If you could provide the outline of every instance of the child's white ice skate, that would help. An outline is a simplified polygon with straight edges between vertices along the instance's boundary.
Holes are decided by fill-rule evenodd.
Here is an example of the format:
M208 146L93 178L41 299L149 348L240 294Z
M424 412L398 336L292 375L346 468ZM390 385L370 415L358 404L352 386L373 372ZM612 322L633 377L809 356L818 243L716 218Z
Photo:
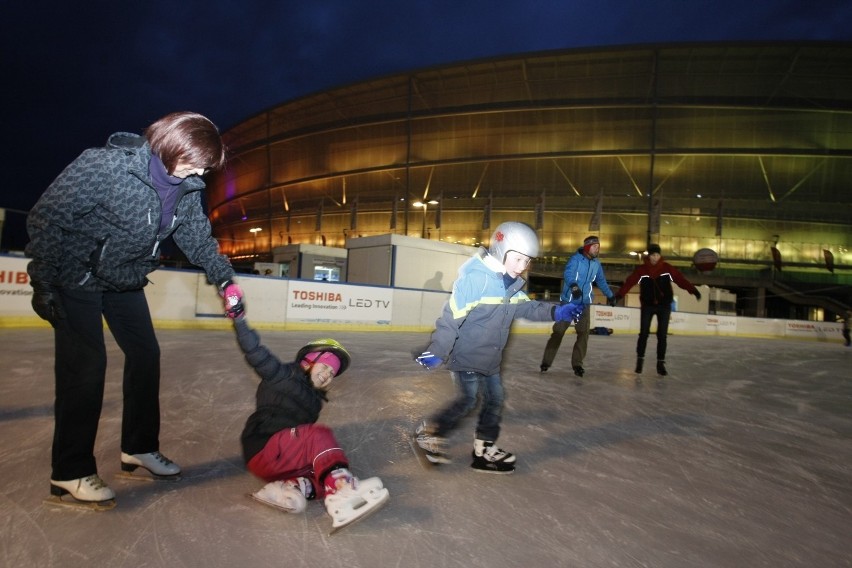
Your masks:
M314 494L313 485L309 479L301 477L294 480L274 481L267 484L259 490L249 495L254 500L287 513L301 513L306 510L307 500L313 498Z
M158 451L148 453L131 455L123 452L121 454L121 471L117 476L125 479L144 480L153 480L176 481L180 479L181 468L175 463ZM140 475L134 472L140 467L147 470L150 475Z
M332 529L329 534L334 534L342 528L365 518L385 505L389 499L389 493L377 476L362 480L353 477L350 483L346 483L334 493L326 495L324 504L328 513L333 519Z
M45 504L81 509L87 509L97 511L111 510L116 505L115 494L97 474L73 480L63 481L51 480L50 485L51 498L43 500ZM71 499L63 499L65 495L70 495Z

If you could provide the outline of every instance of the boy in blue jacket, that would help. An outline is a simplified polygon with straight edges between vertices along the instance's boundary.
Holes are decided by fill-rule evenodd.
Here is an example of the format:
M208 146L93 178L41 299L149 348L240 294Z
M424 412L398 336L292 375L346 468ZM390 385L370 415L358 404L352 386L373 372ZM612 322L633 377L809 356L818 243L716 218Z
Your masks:
M539 251L537 234L530 226L518 222L506 222L498 226L492 236L489 250L482 248L459 269L459 276L434 330L429 347L417 358L417 362L431 370L445 362L458 389L458 396L448 405L420 424L415 431L416 441L431 463L446 463L450 461L446 453L446 437L477 404L478 394L482 391L482 402L475 433L472 467L478 471L506 474L514 472L516 457L494 445L499 435L504 396L500 368L504 350L514 318L522 318L535 321L574 320L583 312L582 304L567 304L559 306L531 300L522 289L526 282L521 276Z

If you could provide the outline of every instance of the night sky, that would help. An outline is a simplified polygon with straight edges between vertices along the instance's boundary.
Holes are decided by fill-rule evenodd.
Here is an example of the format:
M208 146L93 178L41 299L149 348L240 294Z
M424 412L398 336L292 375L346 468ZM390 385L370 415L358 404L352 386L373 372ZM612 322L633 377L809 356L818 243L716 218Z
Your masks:
M847 0L663 0L641 2L637 0L488 0L372 0L206 0L174 0L50 2L34 1L5 1L0 12L0 63L2 70L3 181L0 185L0 207L27 211L61 170L87 147L102 145L113 131L139 132L162 115L175 110L193 110L207 115L223 130L270 107L298 97L345 84L419 68L507 54L569 48L675 42L813 40L852 41L852 3ZM21 214L9 211L1 248L22 248L26 241Z

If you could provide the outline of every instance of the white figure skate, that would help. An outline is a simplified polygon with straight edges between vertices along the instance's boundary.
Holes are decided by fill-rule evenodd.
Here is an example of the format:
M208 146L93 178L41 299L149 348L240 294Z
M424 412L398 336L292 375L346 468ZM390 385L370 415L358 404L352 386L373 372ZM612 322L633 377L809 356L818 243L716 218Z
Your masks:
M385 505L389 499L389 493L377 476L362 480L354 479L354 484L348 484L333 494L327 495L324 503L327 511L333 521L331 535L343 528L365 518Z
M120 478L138 480L145 480L176 481L180 479L181 467L158 451L149 453L132 455L122 452L121 455L121 471L116 475ZM141 475L135 472L140 467L147 471L149 475Z
M313 487L309 479L299 477L297 480L275 481L269 483L259 490L248 496L263 504L288 513L300 513L305 512L308 498L313 495Z
M43 500L45 504L65 507L98 511L104 511L116 507L115 494L97 474L94 474L83 478L65 481L57 481L51 480L50 485L51 498ZM63 499L65 495L70 495L71 499Z

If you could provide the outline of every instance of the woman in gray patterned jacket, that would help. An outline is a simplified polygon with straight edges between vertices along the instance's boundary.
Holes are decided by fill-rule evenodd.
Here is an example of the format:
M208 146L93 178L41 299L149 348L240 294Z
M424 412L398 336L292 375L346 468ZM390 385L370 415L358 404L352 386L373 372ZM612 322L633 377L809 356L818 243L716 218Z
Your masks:
M240 306L242 294L232 279L234 272L227 258L220 254L201 200L204 172L225 165L225 150L216 126L204 116L189 112L169 113L148 127L142 136L126 133L112 134L105 147L86 150L55 179L30 212L27 222L30 241L27 247L34 311L54 327L56 388L51 490L53 502L108 508L115 505L114 492L99 478L93 450L103 403L106 357L102 317L125 355L121 444L121 467L126 473L142 467L155 477L177 478L181 468L159 452L160 411L159 406L160 352L144 292L148 274L158 266L160 242L171 236L190 261L204 269L210 282L219 286L221 293ZM61 501L69 493L74 500Z

